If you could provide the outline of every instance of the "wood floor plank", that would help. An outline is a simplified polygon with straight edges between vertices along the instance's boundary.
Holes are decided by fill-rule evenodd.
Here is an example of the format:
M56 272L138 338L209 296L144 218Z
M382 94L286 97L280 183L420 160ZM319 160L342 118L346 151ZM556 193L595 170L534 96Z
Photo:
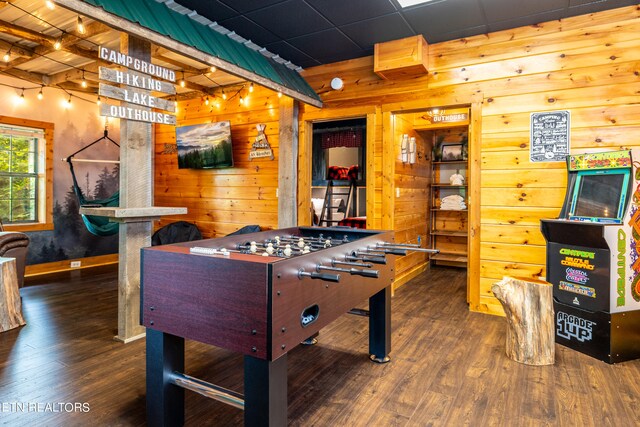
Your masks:
M392 300L392 362L379 366L368 361L368 320L346 314L321 331L317 346L298 346L289 352L288 389L289 425L296 426L497 426L640 426L640 412L636 409L640 391L640 360L610 365L556 344L556 364L544 367L524 366L505 356L505 319L469 312L466 303L466 276L463 270L436 267L429 270L397 290ZM0 401L5 402L88 402L90 412L4 412L0 414L1 426L145 426L145 340L124 345L114 341L117 317L117 273L109 268L39 279L21 290L26 326L0 334ZM186 344L186 373L238 392L244 392L242 355L189 340ZM243 411L186 391L186 426L240 426L243 421Z

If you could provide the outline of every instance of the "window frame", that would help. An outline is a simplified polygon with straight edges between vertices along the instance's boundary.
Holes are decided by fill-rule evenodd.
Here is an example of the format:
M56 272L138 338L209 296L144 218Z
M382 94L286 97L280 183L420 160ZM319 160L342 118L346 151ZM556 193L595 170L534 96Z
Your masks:
M0 116L0 125L16 126L43 130L44 136L44 144L38 144L37 160L39 164L44 166L37 169L37 193L36 197L37 211L37 222L9 224L3 224L4 231L36 231L53 230L53 158L54 124L49 122L45 122L4 116Z

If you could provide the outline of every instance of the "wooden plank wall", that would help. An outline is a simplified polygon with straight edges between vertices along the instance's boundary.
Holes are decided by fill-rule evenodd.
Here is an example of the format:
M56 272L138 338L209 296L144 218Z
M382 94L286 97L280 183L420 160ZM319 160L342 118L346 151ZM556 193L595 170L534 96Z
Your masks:
M419 133L414 130L415 114L395 114L394 119L393 136L395 155L395 163L394 186L396 190L393 228L397 242L417 243L419 236L423 241L428 241L429 196L429 185L431 177L430 165L426 159L425 153L430 154L430 145ZM426 266L426 257L424 253L412 252L408 256L397 259L396 264L396 286L400 285L417 273L423 271ZM403 134L416 138L416 147L417 153L421 153L421 159L416 159L416 164L402 163L401 140Z
M630 6L617 9L431 45L429 49L429 75L405 80L382 80L373 73L373 58L369 57L307 69L303 75L325 100L325 115L333 109L354 110L398 111L436 106L461 105L481 100L481 108L474 107L473 112L480 115L480 201L475 196L472 202L480 205L480 251L470 255L480 258L480 278L470 283L470 309L500 314L501 308L489 290L490 284L506 274L529 276L545 275L545 246L539 231L539 219L557 217L565 190L566 174L562 163L529 163L529 113L536 111L571 110L571 148L574 153L589 149L610 150L640 145L640 6ZM328 81L337 76L345 82L341 91L330 91ZM314 107L304 107L301 118L314 115ZM395 143L384 139L374 144L385 152L385 144ZM383 130L382 135L391 135Z
M226 101L218 99L208 105L200 98L179 102L177 114L178 126L192 125L227 120L231 121L234 167L229 169L205 170L177 169L177 155L174 151L176 140L175 127L163 125L155 126L155 206L183 206L188 208L188 215L162 218L157 227L179 220L194 222L206 238L224 236L246 225L257 224L263 228L276 228L278 223L276 190L278 186L279 100L276 93L267 89L256 87L245 107L240 105L238 96ZM249 162L249 152L257 134L256 126L259 122L266 124L265 133L274 151L275 159L257 159Z

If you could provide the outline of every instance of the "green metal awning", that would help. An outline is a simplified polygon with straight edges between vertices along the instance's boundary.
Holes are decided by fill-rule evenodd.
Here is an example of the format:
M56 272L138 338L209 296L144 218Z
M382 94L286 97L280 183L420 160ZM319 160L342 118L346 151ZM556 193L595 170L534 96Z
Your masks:
M262 49L248 41L240 42L221 32L222 27L176 4L171 0L55 0L62 6L125 32L150 41L155 44L209 65L213 65L226 72L259 84L311 105L322 107L321 99L298 72L288 66L289 62L277 61L278 57L267 57L261 53Z

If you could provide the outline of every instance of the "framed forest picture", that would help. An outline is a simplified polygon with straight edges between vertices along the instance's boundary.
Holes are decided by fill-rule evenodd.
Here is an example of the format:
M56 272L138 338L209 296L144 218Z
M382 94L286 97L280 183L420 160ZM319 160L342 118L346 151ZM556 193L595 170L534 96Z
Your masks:
M220 122L177 127L176 132L178 163L180 169L187 168L196 169L228 168L233 167L233 155L231 135L230 121L222 121Z

